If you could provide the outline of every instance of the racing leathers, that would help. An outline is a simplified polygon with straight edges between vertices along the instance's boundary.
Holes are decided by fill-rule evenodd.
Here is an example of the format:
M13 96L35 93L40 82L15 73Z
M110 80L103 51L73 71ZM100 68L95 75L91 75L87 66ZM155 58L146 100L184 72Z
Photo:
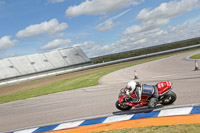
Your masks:
M138 83L140 82L130 81L125 88L127 96L128 94L130 98L129 97L129 102L137 103L140 102L142 94L143 95L150 96L151 98L149 102L148 107L155 107L157 103L158 99L158 90L156 86L149 85L143 84ZM131 94L135 91L136 98L133 98Z
M142 88L140 83L138 82L130 81L127 85L125 91L126 89L126 94L129 95L130 99L129 98L130 101L129 102L137 103L140 102L142 93ZM136 99L134 98L132 98L131 94L134 92L135 90Z

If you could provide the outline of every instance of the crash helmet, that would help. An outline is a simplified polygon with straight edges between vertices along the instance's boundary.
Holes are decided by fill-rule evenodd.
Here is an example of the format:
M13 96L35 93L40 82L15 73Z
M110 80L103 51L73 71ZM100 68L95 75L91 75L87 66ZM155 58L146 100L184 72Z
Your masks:
M135 90L136 86L136 82L132 80L129 82L128 83L126 87L130 89Z

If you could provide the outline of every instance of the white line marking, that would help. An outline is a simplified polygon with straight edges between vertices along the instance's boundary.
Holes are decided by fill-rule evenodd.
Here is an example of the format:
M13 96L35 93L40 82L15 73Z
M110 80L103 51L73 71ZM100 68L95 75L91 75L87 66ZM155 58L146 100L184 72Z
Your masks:
M55 130L59 130L69 128L76 127L80 125L80 124L84 122L84 119L83 121L79 121L66 123L61 124L54 129Z
M103 123L107 123L121 121L126 120L130 120L130 118L131 118L135 115L121 115L117 116L111 116L106 119L105 120Z
M179 108L173 109L161 110L158 116L159 117L166 116L181 115L185 115L190 114L191 110L192 112L193 107L186 107L184 108Z
M18 131L12 132L15 133L31 133L39 128L31 128L33 129L29 129Z

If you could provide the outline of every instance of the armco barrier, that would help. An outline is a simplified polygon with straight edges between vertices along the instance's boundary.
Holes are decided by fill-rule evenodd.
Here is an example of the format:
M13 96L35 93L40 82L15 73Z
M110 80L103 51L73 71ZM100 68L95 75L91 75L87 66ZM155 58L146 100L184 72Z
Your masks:
M76 68L69 69L67 70L63 70L55 72L51 72L46 74L39 74L35 77L39 78L42 78L56 75L61 74L69 73L78 71L83 70L99 67L105 66L113 64L120 63L133 60L139 59L152 56L164 54L178 51L189 49L200 47L200 44L196 44L198 45L194 45L180 48L169 50L159 52L148 54L132 57L127 58L123 59L116 60L102 63L90 65ZM0 83L0 87L3 86L13 84L20 82L24 82L25 81L31 80L33 78L21 78L17 79L3 82Z
M82 120L68 122L54 125L51 125L39 127L27 129L11 132L14 133L36 133L50 131L65 129L77 127L82 126L92 125L106 123L118 122L121 121L139 119L146 118L159 117L185 115L200 114L200 106L196 106L194 107L190 106L186 106L186 107L173 108L169 109L159 110L146 113L129 114L121 115L117 115L105 117L101 117L92 119Z

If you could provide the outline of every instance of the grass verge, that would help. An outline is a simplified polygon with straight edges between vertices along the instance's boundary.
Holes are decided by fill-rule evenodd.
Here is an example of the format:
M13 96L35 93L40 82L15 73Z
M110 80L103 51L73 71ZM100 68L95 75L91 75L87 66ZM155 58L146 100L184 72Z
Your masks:
M180 52L171 53L169 54L156 56L133 61L122 63L121 62L122 65L117 64L111 65L110 66L112 67L107 67L105 66L103 70L97 71L87 74L71 78L66 79L59 81L47 84L42 86L21 91L14 93L8 95L0 96L0 104L9 102L14 101L30 98L39 96L44 95L60 92L65 91L86 87L98 85L98 80L103 76L114 71L122 69L128 67L147 62L164 58L181 53L185 52L184 51L180 51ZM189 51L193 51L191 50L186 50Z
M98 71L76 77L71 78L55 82L49 84L34 88L29 89L22 91L17 92L12 94L1 96L0 97L0 104L9 102L14 101L30 98L39 96L44 95L60 92L65 91L81 88L86 87L98 85L98 80L103 76L111 72L118 70L135 65L151 61L167 57L172 56L170 55L162 55L164 56L160 56L148 58L130 62L130 63L124 65L118 66L113 65L113 67L107 68L106 68L103 70Z
M200 124L181 124L179 125L173 125L157 126L146 127L136 128L121 129L115 130L105 131L95 132L98 133L199 133L200 131Z
M200 59L200 54L197 54L192 56L191 55L190 59Z

